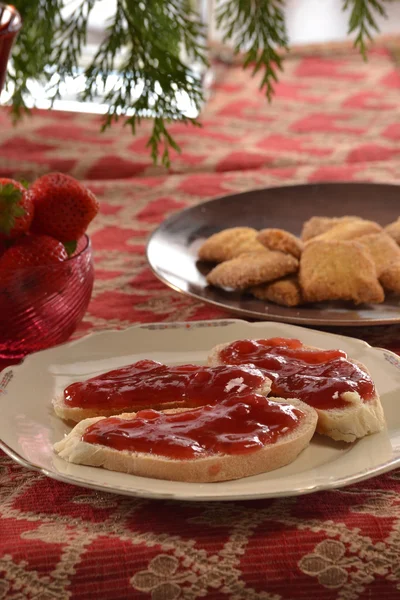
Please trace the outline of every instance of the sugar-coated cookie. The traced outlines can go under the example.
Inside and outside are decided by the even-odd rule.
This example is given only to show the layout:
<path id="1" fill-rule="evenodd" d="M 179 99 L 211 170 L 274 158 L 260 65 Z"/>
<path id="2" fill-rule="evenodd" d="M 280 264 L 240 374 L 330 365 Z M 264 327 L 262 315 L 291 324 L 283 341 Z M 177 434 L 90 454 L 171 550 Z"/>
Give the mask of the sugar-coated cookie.
<path id="1" fill-rule="evenodd" d="M 380 303 L 384 301 L 384 292 L 378 280 L 375 264 L 369 251 L 360 243 L 356 241 L 315 241 L 306 245 L 301 258 L 299 278 L 305 301 L 310 302 L 316 302 L 328 300 L 353 300 L 356 304 L 365 303 Z"/>
<path id="2" fill-rule="evenodd" d="M 300 258 L 303 247 L 303 242 L 298 238 L 285 230 L 273 228 L 269 228 L 260 231 L 257 238 L 259 242 L 269 250 L 276 250 L 293 255 L 296 258 Z"/>
<path id="3" fill-rule="evenodd" d="M 223 230 L 213 235 L 204 242 L 198 251 L 198 255 L 201 260 L 219 263 L 236 257 L 245 252 L 261 251 L 265 248 L 257 241 L 257 236 L 258 232 L 254 229 L 247 227 L 238 227 Z"/>
<path id="4" fill-rule="evenodd" d="M 288 276 L 273 282 L 259 285 L 251 288 L 251 292 L 256 298 L 273 302 L 279 305 L 290 307 L 297 306 L 303 302 L 302 292 L 297 275 L 290 275 Z"/>
<path id="5" fill-rule="evenodd" d="M 290 273 L 297 272 L 299 261 L 290 255 L 275 251 L 267 251 L 265 248 L 263 252 L 259 252 L 247 253 L 218 265 L 208 274 L 207 281 L 214 286 L 236 289 L 245 289 L 258 284 L 278 279 Z"/>

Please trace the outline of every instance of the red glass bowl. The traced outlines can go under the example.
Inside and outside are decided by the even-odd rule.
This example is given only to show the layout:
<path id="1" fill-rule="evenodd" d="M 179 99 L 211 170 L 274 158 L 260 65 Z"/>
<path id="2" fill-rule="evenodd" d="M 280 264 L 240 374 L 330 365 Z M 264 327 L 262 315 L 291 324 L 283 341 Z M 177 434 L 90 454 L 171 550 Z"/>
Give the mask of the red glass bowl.
<path id="1" fill-rule="evenodd" d="M 82 319 L 89 303 L 93 287 L 94 273 L 91 246 L 89 238 L 85 236 L 79 241 L 77 250 L 73 256 L 66 261 L 55 264 L 16 270 L 6 281 L 0 281 L 0 360 L 18 360 L 27 354 L 53 346 L 67 340 Z"/>

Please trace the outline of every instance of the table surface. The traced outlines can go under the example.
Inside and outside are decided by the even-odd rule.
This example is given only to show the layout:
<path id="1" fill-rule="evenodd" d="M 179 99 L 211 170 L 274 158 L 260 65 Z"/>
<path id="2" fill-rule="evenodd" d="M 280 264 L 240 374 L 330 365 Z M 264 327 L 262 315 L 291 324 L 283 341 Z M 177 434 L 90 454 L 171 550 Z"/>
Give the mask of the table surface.
<path id="1" fill-rule="evenodd" d="M 227 314 L 173 292 L 154 278 L 146 264 L 144 249 L 149 234 L 165 217 L 180 209 L 223 194 L 274 185 L 321 181 L 400 181 L 400 74 L 396 67 L 397 42 L 378 43 L 366 64 L 346 46 L 294 53 L 289 57 L 273 103 L 268 105 L 252 79 L 238 67 L 215 66 L 216 84 L 203 116 L 204 128 L 195 130 L 175 123 L 171 128 L 184 152 L 174 158 L 170 172 L 150 164 L 146 147 L 148 124 L 134 138 L 120 126 L 99 136 L 99 116 L 36 111 L 15 130 L 5 110 L 0 113 L 0 175 L 31 178 L 52 170 L 63 171 L 85 181 L 100 199 L 101 211 L 91 228 L 97 280 L 89 310 L 75 337 L 94 330 L 122 328 L 138 322 L 210 319 Z M 187 504 L 134 499 L 99 493 L 56 482 L 20 467 L 0 452 L 0 598 L 87 599 L 150 598 L 154 600 L 218 598 L 277 600 L 307 599 L 312 595 L 321 600 L 400 599 L 400 472 L 394 472 L 345 489 L 303 497 L 251 502 Z M 380 345 L 400 349 L 398 326 L 346 331 Z"/>

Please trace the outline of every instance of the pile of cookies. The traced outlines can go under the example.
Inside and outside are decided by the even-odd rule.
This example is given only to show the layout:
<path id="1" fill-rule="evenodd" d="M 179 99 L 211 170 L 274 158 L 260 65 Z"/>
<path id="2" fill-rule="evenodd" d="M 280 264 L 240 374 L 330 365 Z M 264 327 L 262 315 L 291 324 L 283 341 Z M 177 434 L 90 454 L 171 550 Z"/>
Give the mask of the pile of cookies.
<path id="1" fill-rule="evenodd" d="M 304 223 L 300 239 L 283 229 L 265 229 L 260 231 L 247 227 L 238 227 L 227 229 L 213 235 L 202 244 L 198 252 L 199 260 L 218 264 L 207 274 L 207 282 L 216 287 L 247 291 L 260 299 L 291 307 L 308 303 L 335 300 L 351 301 L 356 304 L 369 303 L 383 303 L 386 292 L 400 294 L 400 219 L 383 228 L 378 223 L 355 216 L 346 216 L 337 218 L 313 217 Z"/>

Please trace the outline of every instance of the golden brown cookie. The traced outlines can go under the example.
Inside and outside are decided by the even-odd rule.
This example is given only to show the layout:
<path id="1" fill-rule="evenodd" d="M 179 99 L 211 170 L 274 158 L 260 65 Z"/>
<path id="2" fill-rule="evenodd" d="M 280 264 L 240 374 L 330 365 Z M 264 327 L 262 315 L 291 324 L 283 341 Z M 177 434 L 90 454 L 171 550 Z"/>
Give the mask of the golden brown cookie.
<path id="1" fill-rule="evenodd" d="M 390 224 L 385 227 L 384 229 L 388 235 L 389 235 L 394 239 L 396 243 L 400 245 L 400 216 L 397 220 Z"/>
<path id="2" fill-rule="evenodd" d="M 388 268 L 391 263 L 396 262 L 400 262 L 400 248 L 392 238 L 385 232 L 375 234 L 371 234 L 358 238 L 357 241 L 367 247 L 369 250 L 375 263 L 378 279 L 384 270 Z"/>
<path id="3" fill-rule="evenodd" d="M 297 275 L 291 275 L 270 283 L 263 284 L 251 288 L 251 292 L 256 298 L 269 301 L 283 306 L 292 307 L 300 305 L 303 301 L 302 294 Z"/>
<path id="4" fill-rule="evenodd" d="M 400 294 L 400 262 L 394 262 L 387 267 L 381 274 L 380 281 L 383 286 L 385 290 Z"/>
<path id="5" fill-rule="evenodd" d="M 355 216 L 333 217 L 321 217 L 315 216 L 306 221 L 303 225 L 302 231 L 300 236 L 303 242 L 307 241 L 326 232 L 331 229 L 335 226 L 341 223 L 345 223 L 361 219 Z"/>
<path id="6" fill-rule="evenodd" d="M 237 289 L 245 289 L 249 287 L 280 278 L 290 273 L 297 272 L 299 261 L 290 255 L 275 251 L 269 251 L 265 249 L 261 252 L 247 253 L 218 265 L 208 274 L 207 279 L 208 283 L 216 286 Z"/>
<path id="7" fill-rule="evenodd" d="M 296 258 L 300 258 L 303 247 L 303 242 L 298 238 L 292 234 L 284 230 L 280 229 L 268 228 L 260 231 L 257 237 L 258 241 L 269 250 L 276 250 L 293 255 Z"/>
<path id="8" fill-rule="evenodd" d="M 219 263 L 234 258 L 245 252 L 261 251 L 265 248 L 257 241 L 257 236 L 258 232 L 254 229 L 247 227 L 236 227 L 223 230 L 213 235 L 204 242 L 198 251 L 198 255 L 201 260 Z"/>
<path id="9" fill-rule="evenodd" d="M 315 241 L 306 245 L 301 258 L 299 279 L 305 301 L 310 302 L 316 302 L 328 300 L 353 300 L 356 304 L 365 303 L 380 303 L 384 301 L 384 292 L 378 280 L 375 265 L 370 253 L 363 245 L 356 241 Z"/>
<path id="10" fill-rule="evenodd" d="M 359 219 L 340 223 L 336 225 L 324 233 L 308 241 L 308 244 L 313 243 L 316 241 L 340 241 L 353 240 L 365 235 L 382 232 L 382 227 L 376 223 L 372 221 L 363 220 Z"/>

